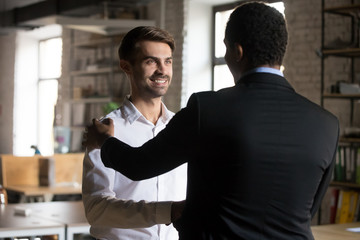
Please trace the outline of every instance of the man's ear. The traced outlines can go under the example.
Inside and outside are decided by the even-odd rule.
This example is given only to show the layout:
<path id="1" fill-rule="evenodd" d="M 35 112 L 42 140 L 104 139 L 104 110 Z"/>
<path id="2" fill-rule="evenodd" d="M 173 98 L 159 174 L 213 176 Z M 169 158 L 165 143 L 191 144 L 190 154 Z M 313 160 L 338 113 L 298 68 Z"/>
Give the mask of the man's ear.
<path id="1" fill-rule="evenodd" d="M 126 74 L 130 74 L 131 72 L 131 66 L 129 62 L 125 60 L 120 60 L 120 67 Z"/>
<path id="2" fill-rule="evenodd" d="M 243 59 L 243 50 L 242 46 L 238 43 L 235 43 L 235 53 L 236 61 L 239 62 Z"/>

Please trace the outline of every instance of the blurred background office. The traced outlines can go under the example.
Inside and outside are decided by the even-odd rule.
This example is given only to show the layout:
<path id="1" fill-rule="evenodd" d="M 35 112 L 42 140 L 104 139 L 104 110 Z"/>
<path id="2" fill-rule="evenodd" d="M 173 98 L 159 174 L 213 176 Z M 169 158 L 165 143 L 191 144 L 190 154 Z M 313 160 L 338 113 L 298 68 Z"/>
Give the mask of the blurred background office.
<path id="1" fill-rule="evenodd" d="M 217 90 L 234 84 L 224 59 L 225 49 L 223 42 L 225 24 L 230 13 L 242 1 L 218 0 L 90 0 L 83 1 L 63 0 L 0 0 L 0 154 L 14 156 L 33 156 L 36 152 L 43 156 L 49 156 L 73 153 L 81 153 L 74 158 L 74 164 L 80 171 L 82 155 L 81 138 L 84 127 L 93 117 L 100 117 L 117 107 L 129 90 L 125 76 L 118 68 L 117 48 L 124 33 L 135 26 L 144 25 L 156 25 L 170 32 L 175 37 L 174 72 L 172 84 L 163 100 L 168 108 L 175 112 L 183 108 L 192 92 L 208 90 Z M 282 70 L 297 92 L 332 112 L 339 118 L 341 126 L 341 153 L 349 148 L 354 153 L 351 162 L 360 166 L 360 107 L 359 22 L 360 0 L 269 0 L 270 4 L 284 14 L 288 25 L 289 43 Z M 332 185 L 354 189 L 360 189 L 360 168 L 358 173 L 348 175 L 352 178 L 340 180 Z M 60 164 L 56 169 L 59 183 L 73 179 L 81 183 L 78 173 L 60 178 L 68 169 L 60 173 Z M 38 170 L 35 163 L 33 176 L 37 178 Z"/>
<path id="2" fill-rule="evenodd" d="M 153 0 L 91 1 L 49 0 L 45 1 L 33 0 L 0 0 L 0 19 L 1 23 L 0 48 L 2 53 L 0 57 L 0 153 L 7 153 L 19 155 L 31 155 L 35 151 L 29 147 L 34 144 L 45 155 L 50 155 L 55 151 L 61 153 L 82 151 L 80 143 L 82 127 L 94 116 L 101 116 L 114 107 L 129 90 L 123 74 L 118 71 L 116 59 L 116 49 L 123 33 L 137 25 L 157 25 L 169 31 L 175 36 L 177 47 L 174 58 L 174 81 L 164 101 L 171 110 L 176 112 L 184 105 L 192 92 L 212 89 L 216 90 L 231 85 L 231 76 L 224 61 L 223 30 L 228 14 L 240 1 L 212 0 Z M 316 53 L 321 47 L 321 1 L 268 1 L 286 15 L 290 36 L 289 45 L 283 68 L 285 76 L 289 77 L 297 91 L 319 104 L 321 100 L 321 59 Z M 343 129 L 360 125 L 358 116 L 351 123 L 349 101 L 327 103 L 327 108 L 338 115 L 343 124 Z M 349 59 L 334 62 L 329 65 L 336 68 L 332 75 L 326 76 L 329 82 L 328 87 L 340 80 L 349 81 Z M 328 33 L 334 40 L 350 41 L 351 29 L 345 20 L 333 20 L 336 29 Z M 360 115 L 358 108 L 359 103 L 355 103 L 355 116 Z M 335 5 L 340 1 L 328 0 L 327 5 Z M 108 42 L 100 42 L 106 38 Z M 355 81 L 359 81 L 359 73 Z"/>

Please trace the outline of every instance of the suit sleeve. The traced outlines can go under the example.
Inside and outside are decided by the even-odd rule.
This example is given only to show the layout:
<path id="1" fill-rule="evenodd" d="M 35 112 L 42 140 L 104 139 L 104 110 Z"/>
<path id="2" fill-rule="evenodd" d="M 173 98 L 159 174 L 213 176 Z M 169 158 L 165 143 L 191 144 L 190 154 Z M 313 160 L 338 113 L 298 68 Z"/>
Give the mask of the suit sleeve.
<path id="1" fill-rule="evenodd" d="M 198 137 L 198 101 L 195 93 L 190 98 L 186 107 L 176 114 L 168 124 L 166 128 L 162 131 L 154 138 L 150 140 L 140 147 L 132 147 L 113 137 L 106 140 L 101 149 L 101 158 L 105 166 L 112 168 L 120 172 L 127 177 L 133 180 L 142 180 L 154 177 L 169 171 L 189 161 L 195 153 L 197 137 Z"/>
<path id="2" fill-rule="evenodd" d="M 332 160 L 329 166 L 325 171 L 322 179 L 319 185 L 318 190 L 315 196 L 312 208 L 311 209 L 311 216 L 314 217 L 314 216 L 318 210 L 321 204 L 321 202 L 328 188 L 330 182 L 332 178 L 332 173 L 333 175 L 335 165 L 337 149 L 337 143 L 336 145 Z M 338 134 L 336 142 L 337 141 L 338 143 L 339 133 L 339 127 L 338 130 Z"/>

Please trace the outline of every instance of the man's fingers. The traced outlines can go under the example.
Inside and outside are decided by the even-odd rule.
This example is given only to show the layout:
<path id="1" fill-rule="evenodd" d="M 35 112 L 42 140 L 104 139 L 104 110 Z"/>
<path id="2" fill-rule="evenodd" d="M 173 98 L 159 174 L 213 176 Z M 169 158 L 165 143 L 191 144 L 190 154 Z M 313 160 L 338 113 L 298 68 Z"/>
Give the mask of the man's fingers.
<path id="1" fill-rule="evenodd" d="M 85 130 L 83 134 L 83 146 L 85 146 L 89 149 L 90 148 L 100 148 L 101 146 L 108 137 L 114 135 L 114 130 L 113 120 L 108 118 L 107 118 L 100 120 L 93 118 L 92 120 L 92 124 L 88 125 Z"/>
<path id="2" fill-rule="evenodd" d="M 95 125 L 98 126 L 102 124 L 107 125 L 113 124 L 113 120 L 110 118 L 103 118 L 99 120 L 94 118 L 92 121 L 94 126 Z"/>
<path id="3" fill-rule="evenodd" d="M 100 122 L 106 125 L 109 125 L 113 123 L 113 120 L 110 118 L 105 118 Z"/>

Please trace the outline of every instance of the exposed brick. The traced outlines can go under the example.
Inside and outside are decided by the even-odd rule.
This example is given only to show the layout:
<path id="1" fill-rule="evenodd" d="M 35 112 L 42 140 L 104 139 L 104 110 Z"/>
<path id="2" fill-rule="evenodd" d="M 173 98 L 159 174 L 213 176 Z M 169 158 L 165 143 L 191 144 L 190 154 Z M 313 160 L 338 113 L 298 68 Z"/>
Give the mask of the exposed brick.
<path id="1" fill-rule="evenodd" d="M 290 81 L 298 92 L 316 103 L 320 104 L 320 88 L 321 60 L 315 53 L 321 46 L 321 1 L 305 0 L 300 1 L 292 0 L 285 0 L 285 15 L 287 20 L 289 33 L 289 41 L 288 50 L 284 62 L 286 78 Z M 351 39 L 351 23 L 350 19 L 330 14 L 325 14 L 325 44 L 331 44 L 338 42 L 349 43 Z M 325 80 L 324 86 L 326 92 L 330 92 L 330 86 L 340 80 L 346 81 L 350 81 L 351 77 L 351 67 L 349 59 L 334 57 L 330 57 L 325 60 L 324 76 Z M 350 101 L 346 100 L 325 100 L 325 107 L 339 117 L 342 132 L 350 124 L 349 113 Z M 351 0 L 326 0 L 326 7 L 350 4 Z M 360 114 L 354 115 L 356 124 L 360 122 Z M 359 69 L 359 63 L 356 63 L 357 69 Z M 359 102 L 354 107 L 359 108 Z"/>

